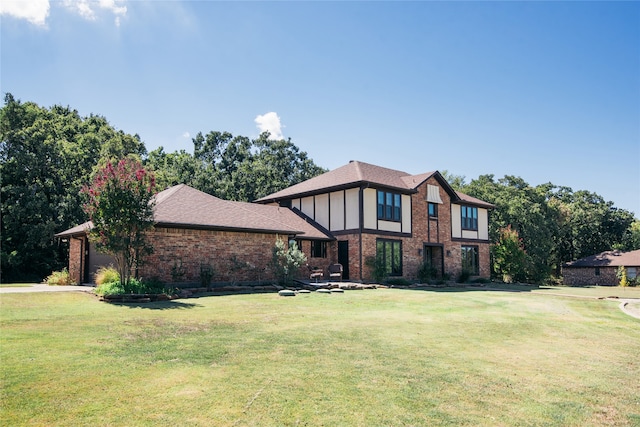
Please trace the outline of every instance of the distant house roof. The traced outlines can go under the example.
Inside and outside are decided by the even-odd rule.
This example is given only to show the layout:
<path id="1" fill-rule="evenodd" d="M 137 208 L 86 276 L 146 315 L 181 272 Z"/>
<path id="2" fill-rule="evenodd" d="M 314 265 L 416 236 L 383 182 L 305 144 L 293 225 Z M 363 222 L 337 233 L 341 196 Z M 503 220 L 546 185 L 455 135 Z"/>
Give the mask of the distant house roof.
<path id="1" fill-rule="evenodd" d="M 307 238 L 328 240 L 334 238 L 329 232 L 316 225 L 313 221 L 287 208 L 224 200 L 200 191 L 186 185 L 181 184 L 169 188 L 157 194 L 155 198 L 154 220 L 157 226 L 188 228 L 203 228 L 223 230 L 275 233 L 293 235 L 302 235 Z M 88 222 L 55 235 L 59 237 L 65 237 L 83 234 L 93 225 Z"/>
<path id="2" fill-rule="evenodd" d="M 367 184 L 394 189 L 407 193 L 415 192 L 418 187 L 431 177 L 435 177 L 452 198 L 453 203 L 461 201 L 489 208 L 495 207 L 488 203 L 453 190 L 440 173 L 436 171 L 415 175 L 411 175 L 401 171 L 382 167 L 358 161 L 352 161 L 343 166 L 287 188 L 257 200 L 258 203 L 269 203 L 291 198 L 308 196 L 325 192 L 357 187 L 363 184 Z"/>
<path id="3" fill-rule="evenodd" d="M 631 252 L 611 251 L 607 251 L 564 264 L 563 267 L 567 268 L 598 267 L 613 267 L 626 266 L 640 267 L 640 250 L 636 250 Z"/>

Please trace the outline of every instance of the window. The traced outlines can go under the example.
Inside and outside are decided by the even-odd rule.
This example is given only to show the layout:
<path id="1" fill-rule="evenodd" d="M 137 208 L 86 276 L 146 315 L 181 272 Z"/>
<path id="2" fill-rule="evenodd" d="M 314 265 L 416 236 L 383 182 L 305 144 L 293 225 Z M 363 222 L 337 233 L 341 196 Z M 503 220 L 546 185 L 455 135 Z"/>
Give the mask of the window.
<path id="1" fill-rule="evenodd" d="M 386 268 L 386 273 L 391 276 L 402 276 L 402 242 L 400 241 L 382 239 L 378 239 L 376 249 L 376 257 L 383 262 Z"/>
<path id="2" fill-rule="evenodd" d="M 438 217 L 438 205 L 435 203 L 428 202 L 428 213 L 429 217 L 434 218 Z"/>
<path id="3" fill-rule="evenodd" d="M 316 258 L 326 258 L 327 241 L 318 241 L 314 240 L 312 241 L 311 242 L 311 257 Z"/>
<path id="4" fill-rule="evenodd" d="M 378 202 L 377 207 L 377 211 L 378 219 L 393 221 L 401 221 L 401 195 L 397 193 L 387 192 L 378 190 L 377 195 Z"/>
<path id="5" fill-rule="evenodd" d="M 595 267 L 595 276 L 600 276 L 600 267 Z"/>
<path id="6" fill-rule="evenodd" d="M 461 206 L 461 219 L 462 229 L 467 230 L 478 230 L 478 209 L 475 207 L 465 206 Z"/>
<path id="7" fill-rule="evenodd" d="M 627 278 L 632 279 L 636 279 L 637 277 L 637 268 L 635 267 L 628 267 L 627 270 Z"/>
<path id="8" fill-rule="evenodd" d="M 461 246 L 461 259 L 462 269 L 467 271 L 471 273 L 471 275 L 479 275 L 479 263 L 478 246 Z"/>

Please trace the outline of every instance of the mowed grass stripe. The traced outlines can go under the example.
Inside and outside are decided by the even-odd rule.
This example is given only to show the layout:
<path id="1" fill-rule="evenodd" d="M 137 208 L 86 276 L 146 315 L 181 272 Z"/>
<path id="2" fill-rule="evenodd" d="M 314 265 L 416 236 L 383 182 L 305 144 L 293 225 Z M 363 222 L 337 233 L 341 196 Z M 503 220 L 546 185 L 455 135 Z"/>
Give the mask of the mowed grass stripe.
<path id="1" fill-rule="evenodd" d="M 331 295 L 309 294 L 285 299 L 274 294 L 209 297 L 135 306 L 106 304 L 85 293 L 0 295 L 0 347 L 3 396 L 0 425 L 204 425 L 309 426 L 468 425 L 639 425 L 640 415 L 640 321 L 622 314 L 614 301 L 562 298 L 529 293 L 431 291 L 382 289 Z"/>

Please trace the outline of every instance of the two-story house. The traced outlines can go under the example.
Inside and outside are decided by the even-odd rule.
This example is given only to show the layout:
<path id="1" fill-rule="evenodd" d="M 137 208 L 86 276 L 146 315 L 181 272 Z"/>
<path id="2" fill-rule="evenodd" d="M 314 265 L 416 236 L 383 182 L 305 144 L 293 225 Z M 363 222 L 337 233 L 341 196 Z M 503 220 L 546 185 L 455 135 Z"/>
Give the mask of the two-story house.
<path id="1" fill-rule="evenodd" d="M 372 277 L 365 263 L 369 257 L 379 257 L 385 262 L 388 275 L 415 278 L 420 265 L 425 261 L 436 269 L 439 275 L 457 276 L 464 268 L 473 276 L 490 277 L 488 215 L 493 205 L 453 190 L 438 171 L 414 175 L 353 160 L 346 165 L 257 200 L 256 203 L 271 204 L 292 209 L 321 227 L 337 240 L 304 240 L 305 236 L 298 236 L 300 244 L 312 263 L 323 266 L 323 259 L 336 260 L 344 266 L 344 277 L 353 280 L 367 280 Z"/>
<path id="2" fill-rule="evenodd" d="M 369 257 L 381 257 L 389 275 L 414 279 L 422 262 L 428 262 L 441 277 L 444 273 L 454 278 L 464 269 L 476 276 L 488 277 L 490 273 L 488 222 L 488 213 L 492 205 L 454 191 L 439 172 L 414 175 L 361 162 L 353 161 L 346 165 L 250 203 L 225 201 L 184 185 L 178 185 L 158 193 L 155 198 L 154 216 L 155 226 L 148 236 L 155 250 L 137 272 L 142 277 L 156 277 L 165 282 L 197 282 L 203 265 L 210 265 L 215 272 L 214 281 L 250 281 L 270 279 L 271 251 L 277 239 L 288 241 L 296 240 L 307 256 L 309 265 L 325 269 L 329 264 L 338 262 L 344 266 L 343 279 L 368 282 L 372 277 L 366 262 Z M 69 243 L 69 272 L 76 282 L 90 282 L 97 268 L 114 261 L 98 252 L 88 238 L 90 222 L 59 233 L 57 237 Z M 299 273 L 303 278 L 309 272 L 303 268 Z"/>

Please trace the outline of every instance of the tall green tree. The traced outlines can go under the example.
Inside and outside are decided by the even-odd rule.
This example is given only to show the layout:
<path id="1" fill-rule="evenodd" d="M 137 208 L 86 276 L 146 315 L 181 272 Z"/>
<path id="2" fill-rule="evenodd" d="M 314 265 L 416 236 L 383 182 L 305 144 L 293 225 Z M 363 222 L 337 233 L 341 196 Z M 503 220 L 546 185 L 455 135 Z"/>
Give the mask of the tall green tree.
<path id="1" fill-rule="evenodd" d="M 318 166 L 290 140 L 275 140 L 270 138 L 270 134 L 266 132 L 253 140 L 243 136 L 234 136 L 228 132 L 213 131 L 204 135 L 200 132 L 193 138 L 194 150 L 195 172 L 191 181 L 193 186 L 202 191 L 229 200 L 252 201 L 325 172 L 326 170 Z"/>
<path id="2" fill-rule="evenodd" d="M 147 152 L 139 138 L 116 130 L 102 117 L 93 115 L 83 118 L 73 109 L 57 105 L 50 108 L 43 108 L 34 103 L 17 101 L 10 93 L 5 96 L 0 116 L 1 243 L 2 281 L 40 280 L 56 269 L 66 265 L 66 250 L 59 248 L 53 238 L 54 233 L 85 221 L 80 190 L 89 181 L 98 164 L 103 163 L 110 157 L 120 158 L 130 154 L 141 156 Z"/>
<path id="3" fill-rule="evenodd" d="M 82 190 L 89 197 L 84 209 L 94 225 L 89 234 L 91 241 L 95 243 L 98 250 L 112 255 L 116 260 L 121 283 L 126 286 L 135 270 L 141 263 L 146 255 L 152 253 L 153 247 L 147 242 L 147 232 L 153 228 L 153 201 L 155 186 L 155 179 L 143 166 L 139 161 L 133 158 L 125 158 L 114 164 L 110 162 L 96 174 L 91 185 Z"/>

